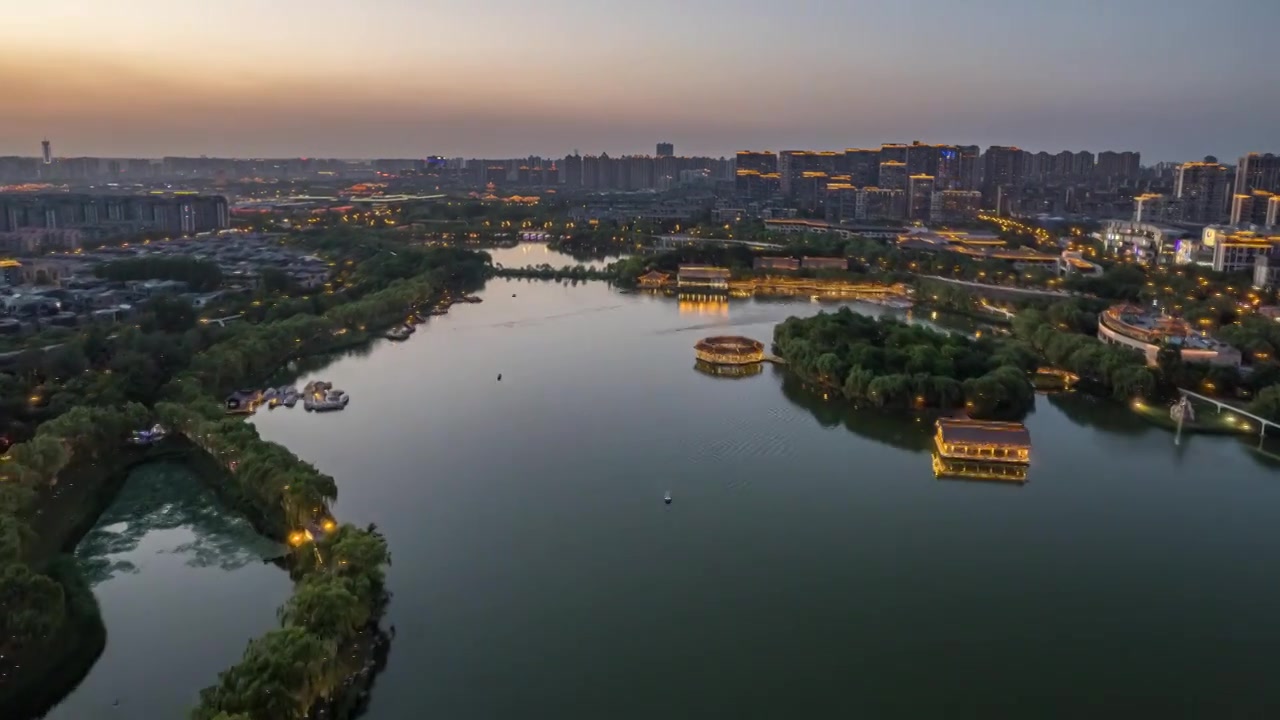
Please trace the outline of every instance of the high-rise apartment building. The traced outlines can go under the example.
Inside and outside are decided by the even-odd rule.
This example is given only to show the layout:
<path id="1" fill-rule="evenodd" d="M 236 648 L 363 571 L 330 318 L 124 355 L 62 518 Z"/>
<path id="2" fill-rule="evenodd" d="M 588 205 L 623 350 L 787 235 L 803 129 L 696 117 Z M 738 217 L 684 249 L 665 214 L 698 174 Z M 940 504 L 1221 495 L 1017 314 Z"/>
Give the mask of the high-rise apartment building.
<path id="1" fill-rule="evenodd" d="M 1264 226 L 1268 225 L 1267 218 L 1272 200 L 1278 197 L 1276 194 L 1262 190 L 1255 190 L 1245 194 L 1235 194 L 1232 199 L 1229 223 L 1234 226 L 1243 225 L 1253 225 Z"/>
<path id="2" fill-rule="evenodd" d="M 1041 151 L 1033 154 L 1029 153 L 1026 156 L 1029 162 L 1026 174 L 1029 179 L 1041 182 L 1045 182 L 1054 177 L 1055 157 L 1046 151 Z"/>
<path id="3" fill-rule="evenodd" d="M 980 211 L 982 198 L 980 192 L 975 190 L 942 190 L 934 193 L 930 210 L 930 221 L 935 222 L 953 222 L 970 220 L 976 217 Z"/>
<path id="4" fill-rule="evenodd" d="M 1171 203 L 1168 197 L 1159 193 L 1147 193 L 1134 197 L 1134 205 L 1133 222 L 1142 223 L 1162 223 L 1179 219 L 1176 212 L 1177 206 L 1176 202 Z"/>
<path id="5" fill-rule="evenodd" d="M 875 186 L 878 182 L 879 156 L 879 150 L 869 149 L 855 149 L 845 149 L 843 171 L 850 175 L 850 183 L 856 187 Z"/>
<path id="6" fill-rule="evenodd" d="M 566 156 L 561 163 L 561 181 L 566 187 L 573 188 L 580 188 L 583 184 L 583 159 L 575 150 L 574 154 Z"/>
<path id="7" fill-rule="evenodd" d="M 980 188 L 980 175 L 981 167 L 980 160 L 981 150 L 977 145 L 957 146 L 958 154 L 958 164 L 956 188 L 966 190 L 975 190 Z"/>
<path id="8" fill-rule="evenodd" d="M 1250 153 L 1239 158 L 1236 170 L 1235 183 L 1235 194 L 1239 195 L 1246 194 L 1254 190 L 1262 190 L 1274 193 L 1280 193 L 1280 157 L 1271 153 L 1262 154 Z"/>
<path id="9" fill-rule="evenodd" d="M 1116 185 L 1137 179 L 1140 171 L 1140 153 L 1131 151 L 1120 152 L 1110 151 L 1104 151 L 1098 154 L 1093 173 L 1096 179 L 1106 185 Z"/>
<path id="10" fill-rule="evenodd" d="M 935 179 L 933 175 L 919 174 L 909 176 L 907 194 L 907 215 L 909 220 L 925 222 L 929 220 L 935 186 Z"/>
<path id="11" fill-rule="evenodd" d="M 1072 166 L 1071 177 L 1074 179 L 1080 180 L 1089 178 L 1093 175 L 1095 166 L 1095 158 L 1092 152 L 1086 151 L 1081 151 L 1074 154 Z"/>
<path id="12" fill-rule="evenodd" d="M 858 192 L 855 219 L 859 221 L 877 221 L 900 220 L 905 216 L 905 200 L 903 191 L 894 189 L 874 188 L 864 188 Z"/>
<path id="13" fill-rule="evenodd" d="M 1228 211 L 1229 176 L 1227 167 L 1217 162 L 1215 158 L 1207 157 L 1203 162 L 1189 162 L 1179 165 L 1175 174 L 1174 197 L 1180 202 L 1182 219 L 1186 222 L 1205 224 L 1222 222 Z"/>
<path id="14" fill-rule="evenodd" d="M 906 161 L 908 175 L 932 175 L 938 188 L 950 188 L 956 185 L 960 170 L 960 149 L 952 145 L 926 144 L 917 141 L 907 146 Z"/>
<path id="15" fill-rule="evenodd" d="M 778 155 L 769 151 L 740 151 L 736 154 L 735 173 L 735 191 L 740 196 L 755 199 L 763 199 L 780 191 L 780 178 L 778 170 Z"/>
<path id="16" fill-rule="evenodd" d="M 894 160 L 885 160 L 881 159 L 878 170 L 878 186 L 882 188 L 902 191 L 906 192 L 908 176 L 907 167 L 905 162 Z"/>
<path id="17" fill-rule="evenodd" d="M 41 141 L 43 163 L 46 165 L 50 165 L 52 163 L 51 144 L 47 138 Z"/>
<path id="18" fill-rule="evenodd" d="M 790 150 L 779 153 L 777 160 L 782 194 L 787 197 L 794 196 L 798 181 L 807 173 L 821 172 L 830 175 L 836 174 L 837 164 L 843 164 L 843 153 L 827 151 Z"/>
<path id="19" fill-rule="evenodd" d="M 661 142 L 656 144 L 656 157 L 672 157 L 675 155 L 674 150 L 674 144 L 667 142 Z"/>
<path id="20" fill-rule="evenodd" d="M 881 162 L 889 161 L 906 163 L 908 156 L 908 145 L 899 143 L 882 144 L 879 158 Z"/>
<path id="21" fill-rule="evenodd" d="M 778 172 L 778 156 L 770 151 L 739 151 L 736 155 L 736 170 L 752 170 L 762 173 L 771 173 Z"/>
<path id="22" fill-rule="evenodd" d="M 1021 184 L 1023 167 L 1022 157 L 1024 153 L 1020 148 L 1008 146 L 989 146 L 985 152 L 983 165 L 984 169 L 982 185 L 984 201 L 993 207 L 998 207 L 998 199 L 1008 195 L 999 191 Z"/>

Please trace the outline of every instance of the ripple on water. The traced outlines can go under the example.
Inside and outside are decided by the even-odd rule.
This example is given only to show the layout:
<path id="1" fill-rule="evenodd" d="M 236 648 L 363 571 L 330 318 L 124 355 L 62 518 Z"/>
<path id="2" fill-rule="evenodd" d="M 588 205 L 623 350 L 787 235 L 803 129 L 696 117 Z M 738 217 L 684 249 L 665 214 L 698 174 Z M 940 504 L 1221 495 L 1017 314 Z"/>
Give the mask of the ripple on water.
<path id="1" fill-rule="evenodd" d="M 768 422 L 761 425 L 756 418 L 740 417 L 725 426 L 718 437 L 711 442 L 688 448 L 687 455 L 693 463 L 703 465 L 723 464 L 743 460 L 769 460 L 787 457 L 793 455 L 792 434 L 789 430 L 799 415 L 785 408 L 773 408 L 768 413 Z M 725 486 L 731 489 L 742 489 L 748 482 L 750 474 L 732 472 L 723 474 Z"/>

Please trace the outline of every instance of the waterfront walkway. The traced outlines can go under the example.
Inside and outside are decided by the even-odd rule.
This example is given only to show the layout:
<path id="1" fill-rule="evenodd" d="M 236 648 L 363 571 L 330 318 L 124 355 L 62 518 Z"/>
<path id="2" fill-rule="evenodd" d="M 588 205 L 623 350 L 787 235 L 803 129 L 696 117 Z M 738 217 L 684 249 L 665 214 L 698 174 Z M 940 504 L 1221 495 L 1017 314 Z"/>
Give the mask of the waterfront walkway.
<path id="1" fill-rule="evenodd" d="M 1265 438 L 1268 426 L 1280 429 L 1280 424 L 1266 419 L 1246 411 L 1236 406 L 1179 387 L 1179 393 L 1189 398 L 1216 406 L 1219 412 L 1227 410 L 1237 415 L 1250 418 L 1259 424 L 1260 438 Z"/>
<path id="2" fill-rule="evenodd" d="M 922 279 L 934 280 L 942 282 L 995 292 L 1063 298 L 1076 297 L 1081 295 L 1064 291 L 1044 290 L 1001 286 L 961 280 L 932 275 L 920 275 Z"/>
<path id="3" fill-rule="evenodd" d="M 719 238 L 703 237 L 684 234 L 669 234 L 665 235 L 655 236 L 656 246 L 664 248 L 669 248 L 692 244 L 738 245 L 755 249 L 774 250 L 781 250 L 785 246 L 778 244 Z"/>

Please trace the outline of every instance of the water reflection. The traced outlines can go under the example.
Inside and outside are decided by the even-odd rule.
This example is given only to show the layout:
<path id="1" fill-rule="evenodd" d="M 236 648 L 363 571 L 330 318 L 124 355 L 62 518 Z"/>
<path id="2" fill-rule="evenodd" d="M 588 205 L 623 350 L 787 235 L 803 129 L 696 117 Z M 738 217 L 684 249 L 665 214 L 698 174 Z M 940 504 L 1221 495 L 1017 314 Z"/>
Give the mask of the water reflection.
<path id="1" fill-rule="evenodd" d="M 1094 428 L 1121 435 L 1138 436 L 1160 430 L 1138 416 L 1120 407 L 1113 401 L 1079 392 L 1053 393 L 1047 395 L 1048 402 L 1061 411 L 1077 425 Z"/>
<path id="2" fill-rule="evenodd" d="M 216 567 L 225 570 L 234 570 L 279 554 L 278 546 L 258 535 L 243 517 L 227 512 L 186 466 L 172 462 L 153 462 L 134 469 L 114 502 L 101 517 L 98 524 L 79 544 L 76 554 L 89 581 L 96 586 L 120 573 L 136 573 L 137 567 L 126 557 L 138 549 L 148 535 L 154 532 L 182 528 L 190 532 L 193 539 L 155 552 L 186 556 L 186 565 L 199 568 Z"/>
<path id="3" fill-rule="evenodd" d="M 939 479 L 990 482 L 1020 486 L 1028 480 L 1028 466 L 1024 464 L 990 462 L 944 458 L 935 451 L 932 455 L 932 466 L 935 477 Z"/>
<path id="4" fill-rule="evenodd" d="M 718 378 L 737 379 L 755 376 L 763 372 L 763 363 L 754 363 L 743 365 L 720 365 L 698 360 L 695 363 L 694 369 L 702 374 Z"/>
<path id="5" fill-rule="evenodd" d="M 681 293 L 678 297 L 678 313 L 684 315 L 729 317 L 729 303 L 727 295 Z"/>
<path id="6" fill-rule="evenodd" d="M 92 586 L 108 633 L 106 649 L 83 681 L 46 716 L 52 720 L 112 720 L 116 718 L 182 718 L 196 701 L 196 694 L 239 658 L 247 641 L 279 625 L 276 610 L 288 597 L 292 584 L 286 572 L 263 561 L 279 552 L 279 546 L 259 536 L 243 518 L 223 506 L 189 465 L 176 462 L 153 462 L 133 468 L 114 502 L 76 549 L 76 557 Z"/>
<path id="7" fill-rule="evenodd" d="M 600 269 L 628 255 L 603 252 L 595 253 L 581 253 L 571 254 L 552 249 L 544 243 L 529 243 L 525 242 L 511 247 L 498 247 L 486 248 L 495 266 L 501 266 L 509 268 L 520 268 L 531 266 L 549 265 L 555 268 L 578 265 L 593 269 Z"/>
<path id="8" fill-rule="evenodd" d="M 841 426 L 858 435 L 888 446 L 920 453 L 932 450 L 933 419 L 924 415 L 897 413 L 855 407 L 840 397 L 832 397 L 807 386 L 800 380 L 783 369 L 775 367 L 775 374 L 780 375 L 783 394 L 790 402 L 808 411 L 825 427 Z"/>

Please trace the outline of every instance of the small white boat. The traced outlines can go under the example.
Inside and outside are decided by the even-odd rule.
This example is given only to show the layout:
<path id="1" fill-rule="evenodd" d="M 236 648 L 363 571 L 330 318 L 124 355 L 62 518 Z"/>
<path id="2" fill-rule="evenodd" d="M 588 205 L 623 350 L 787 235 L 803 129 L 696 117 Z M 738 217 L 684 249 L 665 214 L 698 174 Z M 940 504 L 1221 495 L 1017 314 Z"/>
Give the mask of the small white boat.
<path id="1" fill-rule="evenodd" d="M 667 491 L 664 496 L 664 504 L 672 504 L 672 496 L 670 491 Z"/>

